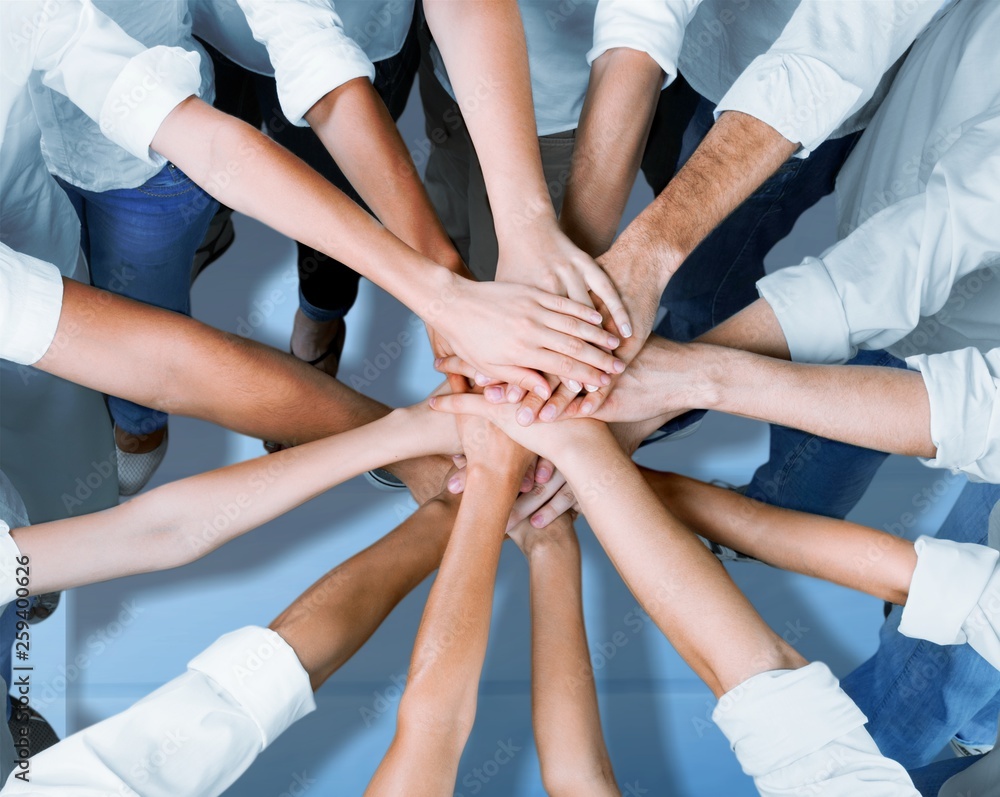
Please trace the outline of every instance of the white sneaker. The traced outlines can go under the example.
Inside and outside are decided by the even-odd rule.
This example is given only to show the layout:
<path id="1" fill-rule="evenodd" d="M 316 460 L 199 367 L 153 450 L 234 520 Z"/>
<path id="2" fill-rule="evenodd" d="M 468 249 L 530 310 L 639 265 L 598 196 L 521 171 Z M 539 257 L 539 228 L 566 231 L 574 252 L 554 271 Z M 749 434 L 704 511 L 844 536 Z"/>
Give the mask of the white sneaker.
<path id="1" fill-rule="evenodd" d="M 955 737 L 950 740 L 950 745 L 957 757 L 971 757 L 983 755 L 989 752 L 994 748 L 994 744 L 971 745 L 964 742 Z"/>
<path id="2" fill-rule="evenodd" d="M 151 451 L 140 454 L 125 452 L 115 446 L 119 486 L 119 495 L 123 497 L 131 496 L 137 493 L 145 487 L 163 460 L 167 450 L 169 437 L 169 430 L 167 430 L 159 446 Z"/>

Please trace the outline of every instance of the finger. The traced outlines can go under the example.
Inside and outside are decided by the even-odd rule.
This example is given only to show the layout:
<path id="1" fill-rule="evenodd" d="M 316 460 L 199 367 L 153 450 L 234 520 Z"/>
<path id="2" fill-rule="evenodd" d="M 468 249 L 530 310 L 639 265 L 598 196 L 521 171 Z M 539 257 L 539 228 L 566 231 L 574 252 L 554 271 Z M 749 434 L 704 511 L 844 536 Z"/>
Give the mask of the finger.
<path id="1" fill-rule="evenodd" d="M 499 385 L 495 385 L 484 388 L 483 394 L 487 401 L 494 404 L 505 403 L 507 402 L 506 392 L 503 386 Z"/>
<path id="2" fill-rule="evenodd" d="M 560 385 L 551 397 L 540 410 L 537 417 L 544 422 L 552 422 L 563 416 L 567 408 L 578 396 L 580 390 L 575 390 L 565 385 Z"/>
<path id="3" fill-rule="evenodd" d="M 583 268 L 583 273 L 590 290 L 603 302 L 616 328 L 624 338 L 632 337 L 632 330 L 630 317 L 618 292 L 611 279 L 596 262 L 588 261 Z"/>
<path id="4" fill-rule="evenodd" d="M 463 454 L 458 454 L 452 456 L 453 463 L 456 468 L 460 470 L 465 468 L 467 465 L 467 457 Z"/>
<path id="5" fill-rule="evenodd" d="M 476 385 L 482 387 L 500 384 L 504 381 L 503 380 L 484 374 L 476 370 L 474 377 L 474 381 Z"/>
<path id="6" fill-rule="evenodd" d="M 576 503 L 576 499 L 570 486 L 565 483 L 551 500 L 531 516 L 530 521 L 531 525 L 536 528 L 543 528 L 548 525 L 558 517 L 573 508 Z"/>
<path id="7" fill-rule="evenodd" d="M 535 481 L 535 472 L 537 459 L 528 464 L 520 489 L 520 493 L 526 493 L 534 487 Z"/>
<path id="8" fill-rule="evenodd" d="M 528 367 L 507 366 L 494 369 L 504 382 L 520 387 L 527 392 L 531 392 L 547 400 L 552 392 L 547 380 L 541 373 Z M 546 354 L 542 350 L 540 354 Z"/>
<path id="9" fill-rule="evenodd" d="M 596 325 L 603 324 L 603 317 L 590 303 L 584 304 L 577 301 L 540 290 L 536 290 L 533 295 L 537 302 L 544 308 L 552 312 L 577 318 L 581 320 Z"/>
<path id="10" fill-rule="evenodd" d="M 578 415 L 582 417 L 592 416 L 603 404 L 607 399 L 613 389 L 613 385 L 608 385 L 595 392 L 586 394 L 583 398 L 579 406 Z"/>
<path id="11" fill-rule="evenodd" d="M 550 350 L 570 356 L 574 359 L 592 366 L 610 375 L 615 375 L 623 372 L 626 367 L 625 362 L 606 351 L 593 345 L 584 342 L 578 338 L 553 331 L 549 331 L 540 335 L 538 339 L 541 345 Z M 591 380 L 577 380 L 591 384 L 602 385 L 606 382 L 595 382 Z"/>
<path id="12" fill-rule="evenodd" d="M 586 397 L 584 396 L 575 396 L 564 410 L 562 418 L 571 418 L 579 416 L 581 406 Z"/>
<path id="13" fill-rule="evenodd" d="M 534 422 L 538 415 L 539 411 L 545 403 L 546 400 L 534 393 L 530 393 L 522 400 L 521 405 L 518 409 L 515 417 L 518 423 L 523 426 L 529 426 Z"/>
<path id="14" fill-rule="evenodd" d="M 508 385 L 506 392 L 506 399 L 508 403 L 515 404 L 519 403 L 525 397 L 525 391 L 520 387 L 512 385 Z"/>
<path id="15" fill-rule="evenodd" d="M 564 282 L 567 297 L 580 304 L 590 307 L 594 307 L 594 303 L 589 291 L 587 283 L 578 270 L 573 269 L 569 276 Z"/>
<path id="16" fill-rule="evenodd" d="M 546 373 L 551 374 L 563 380 L 572 380 L 581 386 L 585 383 L 592 383 L 601 385 L 610 384 L 610 376 L 599 369 L 564 354 L 542 349 L 537 352 L 529 365 Z M 544 399 L 548 400 L 551 396 L 551 389 Z"/>
<path id="17" fill-rule="evenodd" d="M 452 494 L 460 494 L 464 492 L 467 475 L 467 470 L 459 470 L 448 479 L 447 486 L 448 492 Z"/>
<path id="18" fill-rule="evenodd" d="M 454 414 L 467 414 L 482 417 L 490 417 L 492 408 L 482 396 L 467 393 L 432 397 L 429 400 L 429 405 L 433 410 Z"/>
<path id="19" fill-rule="evenodd" d="M 602 348 L 611 349 L 617 348 L 621 342 L 617 336 L 602 328 L 568 316 L 550 314 L 545 317 L 546 326 L 555 331 L 587 342 Z"/>
<path id="20" fill-rule="evenodd" d="M 536 465 L 534 478 L 536 484 L 545 484 L 550 481 L 555 472 L 555 467 L 552 462 L 543 457 L 539 457 Z"/>
<path id="21" fill-rule="evenodd" d="M 447 377 L 448 386 L 453 394 L 463 394 L 469 392 L 468 384 L 465 378 L 457 374 L 448 374 Z"/>
<path id="22" fill-rule="evenodd" d="M 513 505 L 507 528 L 508 532 L 518 524 L 531 516 L 552 498 L 566 482 L 562 474 L 557 471 L 549 482 L 545 484 L 536 484 L 529 492 L 519 496 Z"/>
<path id="23" fill-rule="evenodd" d="M 469 379 L 474 379 L 477 372 L 475 368 L 457 355 L 434 359 L 434 369 L 442 373 L 450 373 L 459 374 Z"/>

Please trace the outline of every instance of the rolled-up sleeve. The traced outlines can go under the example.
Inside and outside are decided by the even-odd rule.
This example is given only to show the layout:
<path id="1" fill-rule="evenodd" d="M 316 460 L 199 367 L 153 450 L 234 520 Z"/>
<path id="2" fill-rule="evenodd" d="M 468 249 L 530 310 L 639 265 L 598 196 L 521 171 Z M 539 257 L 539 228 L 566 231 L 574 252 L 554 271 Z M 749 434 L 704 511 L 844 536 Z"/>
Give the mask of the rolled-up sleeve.
<path id="1" fill-rule="evenodd" d="M 291 648 L 275 631 L 251 626 L 226 635 L 190 662 L 187 671 L 123 712 L 75 734 L 32 758 L 30 784 L 10 776 L 3 793 L 84 797 L 103 797 L 110 794 L 141 794 L 145 797 L 213 797 L 225 791 L 284 729 L 316 708 L 308 676 Z"/>
<path id="2" fill-rule="evenodd" d="M 185 98 L 198 95 L 201 83 L 200 55 L 175 47 L 155 47 L 148 49 L 130 37 L 115 23 L 86 0 L 79 2 L 52 0 L 42 7 L 43 23 L 35 27 L 32 67 L 40 71 L 45 85 L 65 95 L 99 125 L 106 136 L 136 157 L 153 164 L 163 164 L 163 159 L 150 151 L 149 146 L 162 121 Z"/>
<path id="3" fill-rule="evenodd" d="M 921 461 L 930 466 L 965 473 L 972 480 L 1000 484 L 1000 348 L 984 353 L 974 347 L 946 353 L 914 356 L 907 359 L 907 365 L 921 373 L 928 393 L 931 415 L 931 438 L 937 448 L 937 455 L 934 459 Z"/>
<path id="4" fill-rule="evenodd" d="M 62 308 L 63 287 L 61 274 L 55 266 L 35 258 L 16 252 L 0 242 L 0 358 L 22 365 L 32 365 L 46 353 L 55 337 Z"/>
<path id="5" fill-rule="evenodd" d="M 806 156 L 872 97 L 884 73 L 899 59 L 941 6 L 940 0 L 881 0 L 877 2 L 830 2 L 826 0 L 803 0 L 770 50 L 755 58 L 729 89 L 716 108 L 716 115 L 733 109 L 762 120 L 791 142 L 801 145 L 800 156 Z"/>
<path id="6" fill-rule="evenodd" d="M 595 15 L 594 45 L 587 55 L 588 65 L 612 48 L 627 48 L 647 53 L 663 70 L 666 76 L 664 87 L 673 81 L 677 74 L 677 63 L 686 28 L 702 0 L 682 0 L 678 2 L 662 0 L 599 0 Z"/>
<path id="7" fill-rule="evenodd" d="M 818 258 L 809 258 L 799 265 L 779 270 L 757 282 L 758 291 L 774 311 L 795 361 L 833 364 L 851 358 L 858 348 L 881 349 L 896 343 L 915 328 L 921 317 L 936 314 L 946 303 L 956 282 L 964 276 L 999 261 L 996 236 L 1000 190 L 1000 115 L 985 115 L 970 122 L 930 172 L 924 192 L 895 203 L 877 213 Z"/>
<path id="8" fill-rule="evenodd" d="M 320 99 L 334 89 L 350 80 L 363 77 L 373 81 L 375 72 L 373 65 L 361 47 L 345 33 L 343 23 L 330 0 L 238 0 L 256 40 L 265 45 L 275 74 L 281 108 L 286 117 L 296 126 L 306 126 L 304 115 Z"/>

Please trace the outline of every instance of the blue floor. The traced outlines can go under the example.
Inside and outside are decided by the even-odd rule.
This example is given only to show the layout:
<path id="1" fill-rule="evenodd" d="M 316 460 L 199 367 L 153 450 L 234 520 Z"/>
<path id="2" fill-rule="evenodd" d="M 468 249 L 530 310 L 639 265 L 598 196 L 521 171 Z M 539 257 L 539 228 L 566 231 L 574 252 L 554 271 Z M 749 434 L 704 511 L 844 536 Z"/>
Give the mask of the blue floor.
<path id="1" fill-rule="evenodd" d="M 49 703 L 59 729 L 76 729 L 117 712 L 183 670 L 188 660 L 222 633 L 246 624 L 266 624 L 317 577 L 390 530 L 414 508 L 410 499 L 376 491 L 358 477 L 181 571 L 137 577 L 76 591 L 60 621 L 37 627 L 39 643 L 59 648 L 64 626 L 67 661 L 89 650 L 89 661 Z M 654 627 L 636 619 L 635 603 L 584 522 L 578 523 L 584 554 L 587 629 L 594 659 L 604 727 L 618 781 L 625 795 L 727 796 L 756 794 L 710 719 L 712 697 Z M 360 795 L 390 742 L 400 690 L 429 582 L 405 600 L 370 641 L 318 694 L 319 708 L 266 751 L 229 793 L 245 797 L 303 794 Z M 543 795 L 531 732 L 527 570 L 521 554 L 509 544 L 501 562 L 492 632 L 483 679 L 476 727 L 461 763 L 456 795 Z M 809 658 L 825 660 L 839 676 L 847 673 L 873 651 L 882 614 L 881 602 L 839 588 L 757 565 L 737 565 L 730 570 L 768 622 Z M 206 322 L 286 349 L 295 301 L 293 244 L 254 222 L 239 217 L 235 247 L 200 279 L 194 294 L 194 315 Z M 646 448 L 639 457 L 643 464 L 738 484 L 746 481 L 766 454 L 766 428 L 751 421 L 710 415 L 699 433 L 683 441 Z M 896 456 L 887 462 L 853 519 L 879 527 L 891 526 L 907 511 L 917 517 L 909 536 L 935 531 L 957 494 L 961 481 Z M 263 453 L 259 442 L 196 420 L 172 419 L 170 450 L 155 485 Z M 409 313 L 388 296 L 367 283 L 351 316 L 342 379 L 363 374 L 365 363 L 412 322 Z M 437 384 L 426 340 L 416 335 L 413 347 L 372 383 L 369 393 L 394 405 L 418 400 Z M 825 248 L 833 231 L 832 200 L 812 210 L 773 256 L 776 266 Z M 914 504 L 920 490 L 939 481 L 944 497 L 921 513 Z M 403 123 L 409 144 L 419 144 L 419 109 L 411 108 Z M 648 200 L 648 190 L 637 189 L 630 213 Z"/>

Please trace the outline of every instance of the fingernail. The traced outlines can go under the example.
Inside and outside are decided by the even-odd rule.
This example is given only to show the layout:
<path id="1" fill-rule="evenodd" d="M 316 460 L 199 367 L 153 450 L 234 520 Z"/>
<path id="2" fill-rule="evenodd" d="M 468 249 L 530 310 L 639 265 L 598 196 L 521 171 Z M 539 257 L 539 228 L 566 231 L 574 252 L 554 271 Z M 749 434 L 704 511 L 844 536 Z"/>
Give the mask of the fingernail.
<path id="1" fill-rule="evenodd" d="M 484 395 L 489 402 L 493 403 L 500 403 L 504 400 L 503 388 L 496 386 L 492 386 L 485 388 Z"/>
<path id="2" fill-rule="evenodd" d="M 585 389 L 589 392 L 595 392 L 600 389 L 599 388 L 598 386 L 588 384 Z"/>
<path id="3" fill-rule="evenodd" d="M 539 385 L 533 388 L 533 392 L 540 397 L 547 400 L 551 394 L 545 390 L 546 389 Z"/>
<path id="4" fill-rule="evenodd" d="M 460 483 L 456 477 L 448 481 L 448 487 L 449 491 L 453 493 L 457 491 L 459 487 Z"/>
<path id="5" fill-rule="evenodd" d="M 621 332 L 625 338 L 630 338 L 632 335 L 632 329 L 630 324 L 624 324 L 621 328 Z"/>
<path id="6" fill-rule="evenodd" d="M 580 413 L 583 415 L 588 415 L 592 413 L 594 409 L 593 404 L 585 402 L 580 409 Z"/>
<path id="7" fill-rule="evenodd" d="M 617 373 L 622 373 L 626 368 L 626 364 L 622 361 L 616 358 L 613 362 L 613 370 Z"/>
<path id="8" fill-rule="evenodd" d="M 485 375 L 477 373 L 475 377 L 475 383 L 480 386 L 484 386 L 489 380 Z"/>
<path id="9" fill-rule="evenodd" d="M 520 388 L 513 388 L 513 387 L 508 390 L 506 398 L 508 402 L 514 404 L 520 402 L 521 398 L 523 397 Z"/>
<path id="10" fill-rule="evenodd" d="M 591 314 L 591 321 L 595 324 L 599 324 L 603 322 L 603 318 L 601 314 L 595 311 L 595 312 Z"/>
<path id="11" fill-rule="evenodd" d="M 575 392 L 580 392 L 583 386 L 578 382 L 574 380 L 568 380 L 567 385 Z"/>
<path id="12" fill-rule="evenodd" d="M 555 419 L 557 413 L 557 409 L 553 406 L 545 406 L 542 410 L 539 416 L 540 419 L 544 421 L 551 421 Z"/>
<path id="13" fill-rule="evenodd" d="M 443 358 L 435 358 L 434 362 L 434 366 L 435 368 L 439 368 L 443 362 Z"/>
<path id="14" fill-rule="evenodd" d="M 431 397 L 429 400 L 429 405 L 432 409 L 435 408 L 437 400 L 436 397 Z"/>
<path id="15" fill-rule="evenodd" d="M 541 515 L 536 515 L 531 518 L 530 522 L 533 527 L 537 528 L 541 528 L 543 524 L 544 519 Z"/>
<path id="16" fill-rule="evenodd" d="M 620 341 L 617 337 L 609 336 L 608 339 L 608 347 L 612 349 L 616 348 L 620 345 Z"/>
<path id="17" fill-rule="evenodd" d="M 603 386 L 608 386 L 611 382 L 611 377 L 607 374 L 601 374 L 600 380 Z"/>
<path id="18" fill-rule="evenodd" d="M 526 408 L 522 408 L 517 413 L 515 417 L 519 425 L 526 426 L 531 425 L 533 420 L 533 416 L 530 410 Z"/>
<path id="19" fill-rule="evenodd" d="M 551 475 L 551 472 L 546 468 L 539 468 L 536 472 L 536 482 L 541 482 L 548 479 Z"/>

